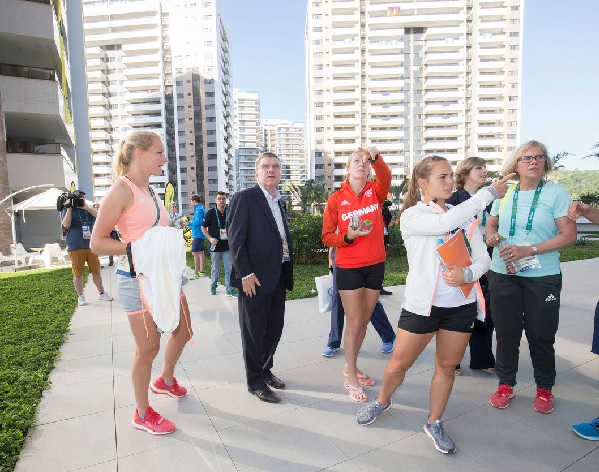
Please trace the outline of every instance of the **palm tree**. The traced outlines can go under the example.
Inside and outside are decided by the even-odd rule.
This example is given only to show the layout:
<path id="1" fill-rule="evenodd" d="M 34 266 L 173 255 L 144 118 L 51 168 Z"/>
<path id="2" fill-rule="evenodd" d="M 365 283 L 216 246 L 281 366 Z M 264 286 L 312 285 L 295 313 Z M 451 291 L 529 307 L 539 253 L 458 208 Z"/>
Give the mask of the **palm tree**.
<path id="1" fill-rule="evenodd" d="M 323 206 L 326 202 L 326 192 L 324 187 L 324 183 L 317 183 L 312 179 L 307 181 L 306 181 L 304 185 L 298 185 L 291 181 L 285 181 L 283 184 L 282 189 L 290 193 L 291 194 L 294 206 L 299 204 L 302 213 L 312 212 L 314 206 L 318 207 Z"/>

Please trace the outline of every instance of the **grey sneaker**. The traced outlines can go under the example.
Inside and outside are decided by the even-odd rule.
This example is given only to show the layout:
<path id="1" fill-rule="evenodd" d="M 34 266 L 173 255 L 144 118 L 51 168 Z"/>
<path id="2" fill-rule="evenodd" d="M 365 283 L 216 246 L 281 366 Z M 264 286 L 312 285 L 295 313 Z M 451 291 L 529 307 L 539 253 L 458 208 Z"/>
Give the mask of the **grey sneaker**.
<path id="1" fill-rule="evenodd" d="M 393 403 L 390 398 L 388 404 L 384 406 L 377 401 L 375 401 L 363 407 L 358 411 L 357 416 L 357 422 L 361 425 L 368 425 L 374 422 L 377 417 L 382 413 L 390 409 Z"/>
<path id="2" fill-rule="evenodd" d="M 455 452 L 456 448 L 454 443 L 445 432 L 443 426 L 442 421 L 437 420 L 432 424 L 427 423 L 422 427 L 426 433 L 433 441 L 436 449 L 440 452 L 446 454 Z"/>

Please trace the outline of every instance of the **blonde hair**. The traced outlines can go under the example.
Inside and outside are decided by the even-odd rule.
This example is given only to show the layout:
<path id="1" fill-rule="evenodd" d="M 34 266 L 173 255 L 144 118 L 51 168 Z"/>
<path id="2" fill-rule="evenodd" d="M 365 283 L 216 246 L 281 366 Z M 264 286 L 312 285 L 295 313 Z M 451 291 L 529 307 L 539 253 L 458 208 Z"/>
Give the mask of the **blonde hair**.
<path id="1" fill-rule="evenodd" d="M 160 140 L 160 136 L 153 132 L 149 131 L 133 131 L 125 139 L 121 141 L 119 149 L 117 153 L 114 165 L 114 171 L 116 178 L 125 175 L 128 171 L 134 158 L 134 150 L 137 148 L 146 151 L 151 147 L 155 139 Z"/>
<path id="2" fill-rule="evenodd" d="M 502 170 L 502 175 L 507 175 L 511 173 L 515 173 L 518 165 L 518 159 L 522 157 L 531 147 L 539 147 L 545 156 L 547 156 L 544 164 L 543 177 L 553 170 L 554 166 L 553 160 L 549 156 L 547 147 L 539 141 L 530 140 L 517 147 L 512 154 L 504 163 Z M 518 175 L 515 178 L 520 181 L 520 176 Z"/>
<path id="3" fill-rule="evenodd" d="M 421 190 L 417 183 L 421 179 L 426 180 L 430 177 L 434 165 L 439 162 L 448 162 L 446 158 L 436 155 L 430 155 L 425 157 L 417 163 L 412 172 L 407 191 L 404 195 L 403 203 L 400 214 L 409 208 L 416 205 L 416 203 L 422 199 L 421 194 Z"/>
<path id="4" fill-rule="evenodd" d="M 455 183 L 455 188 L 463 188 L 470 173 L 475 167 L 480 166 L 486 166 L 488 162 L 484 159 L 479 157 L 474 156 L 465 159 L 459 163 L 457 167 L 454 175 Z"/>

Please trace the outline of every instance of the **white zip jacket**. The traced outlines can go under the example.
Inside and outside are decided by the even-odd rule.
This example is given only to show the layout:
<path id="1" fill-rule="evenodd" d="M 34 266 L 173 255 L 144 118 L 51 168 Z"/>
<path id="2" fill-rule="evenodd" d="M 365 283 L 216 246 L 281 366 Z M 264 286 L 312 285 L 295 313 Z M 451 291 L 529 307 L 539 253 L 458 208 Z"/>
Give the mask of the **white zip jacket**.
<path id="1" fill-rule="evenodd" d="M 185 245 L 181 230 L 170 227 L 154 226 L 145 232 L 144 236 L 131 244 L 133 260 L 140 287 L 140 294 L 144 307 L 151 315 L 158 329 L 162 332 L 170 333 L 178 327 L 180 319 L 181 300 L 183 277 L 186 268 L 185 251 Z"/>
<path id="2" fill-rule="evenodd" d="M 488 206 L 495 198 L 492 192 L 485 187 L 481 189 L 468 200 L 454 207 L 448 206 L 449 210 L 445 212 L 436 204 L 427 205 L 421 202 L 403 212 L 400 218 L 400 229 L 407 252 L 409 267 L 402 307 L 408 311 L 423 316 L 429 316 L 441 270 L 440 261 L 436 251 L 438 238 L 459 227 L 463 227 L 468 235 L 472 253 L 472 264 L 470 268 L 476 282 L 490 267 L 491 261 L 482 238 L 482 234 L 474 215 Z M 484 321 L 484 300 L 478 281 L 475 285 L 478 305 L 478 318 Z M 473 222 L 475 227 L 471 227 Z"/>

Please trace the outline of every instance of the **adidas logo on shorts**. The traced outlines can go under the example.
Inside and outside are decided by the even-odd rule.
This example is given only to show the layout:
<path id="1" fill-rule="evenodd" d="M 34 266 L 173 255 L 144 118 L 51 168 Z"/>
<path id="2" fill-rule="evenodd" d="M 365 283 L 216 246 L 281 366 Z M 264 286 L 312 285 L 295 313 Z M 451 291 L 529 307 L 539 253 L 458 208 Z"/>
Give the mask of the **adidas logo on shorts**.
<path id="1" fill-rule="evenodd" d="M 545 303 L 546 302 L 556 301 L 556 297 L 552 294 L 548 294 L 550 295 L 545 299 Z"/>

